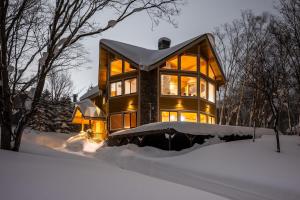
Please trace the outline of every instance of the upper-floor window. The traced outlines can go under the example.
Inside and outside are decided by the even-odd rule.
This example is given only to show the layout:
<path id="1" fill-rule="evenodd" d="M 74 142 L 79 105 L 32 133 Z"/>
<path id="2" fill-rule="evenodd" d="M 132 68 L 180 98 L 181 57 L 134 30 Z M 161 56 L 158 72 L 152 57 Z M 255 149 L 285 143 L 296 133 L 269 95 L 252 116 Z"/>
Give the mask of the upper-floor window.
<path id="1" fill-rule="evenodd" d="M 215 85 L 212 83 L 208 83 L 208 100 L 214 103 L 215 103 Z"/>
<path id="2" fill-rule="evenodd" d="M 131 78 L 133 79 L 129 79 L 125 80 L 125 94 L 129 94 L 136 93 L 137 89 L 137 79 L 135 78 Z"/>
<path id="3" fill-rule="evenodd" d="M 113 60 L 112 60 L 110 64 L 110 76 L 118 75 L 124 73 L 130 72 L 136 70 L 130 65 L 131 64 L 121 59 L 117 58 Z"/>
<path id="4" fill-rule="evenodd" d="M 207 99 L 207 81 L 201 78 L 200 81 L 200 97 L 206 99 Z"/>
<path id="5" fill-rule="evenodd" d="M 123 69 L 122 64 L 122 60 L 120 59 L 116 59 L 112 61 L 111 60 L 110 67 L 110 75 L 112 76 L 117 75 L 122 73 L 122 67 Z"/>
<path id="6" fill-rule="evenodd" d="M 186 71 L 195 71 L 196 73 L 197 69 L 197 57 L 196 55 L 192 55 L 186 54 L 187 55 L 182 55 L 181 58 L 181 70 Z"/>
<path id="7" fill-rule="evenodd" d="M 122 95 L 122 82 L 120 81 L 116 82 L 110 84 L 110 96 L 112 97 Z"/>
<path id="8" fill-rule="evenodd" d="M 165 75 L 161 75 L 161 94 L 164 95 L 178 95 L 178 76 L 176 75 L 167 75 L 163 74 Z"/>
<path id="9" fill-rule="evenodd" d="M 185 76 L 181 76 L 181 96 L 197 96 L 197 77 Z"/>
<path id="10" fill-rule="evenodd" d="M 166 61 L 165 66 L 162 68 L 166 69 L 169 69 L 178 70 L 178 60 L 177 56 L 175 57 L 174 57 Z"/>
<path id="11" fill-rule="evenodd" d="M 205 74 L 203 75 L 207 75 L 207 62 L 204 58 L 200 57 L 200 73 Z"/>

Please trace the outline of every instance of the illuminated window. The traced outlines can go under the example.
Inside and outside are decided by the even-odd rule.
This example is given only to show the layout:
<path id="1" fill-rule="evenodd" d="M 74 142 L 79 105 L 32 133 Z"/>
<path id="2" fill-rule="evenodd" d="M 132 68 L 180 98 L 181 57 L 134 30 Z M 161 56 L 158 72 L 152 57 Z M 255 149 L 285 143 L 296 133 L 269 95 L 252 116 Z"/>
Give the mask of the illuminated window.
<path id="1" fill-rule="evenodd" d="M 164 122 L 168 122 L 177 121 L 177 112 L 162 111 L 161 114 L 161 121 Z"/>
<path id="2" fill-rule="evenodd" d="M 180 121 L 187 122 L 197 122 L 197 113 L 187 112 L 181 112 Z"/>
<path id="3" fill-rule="evenodd" d="M 110 118 L 110 129 L 113 130 L 122 129 L 122 114 L 113 114 L 115 115 L 111 115 Z"/>
<path id="4" fill-rule="evenodd" d="M 207 123 L 207 115 L 206 114 L 202 114 L 201 112 L 200 117 L 200 123 Z"/>
<path id="5" fill-rule="evenodd" d="M 208 71 L 208 75 L 210 78 L 215 80 L 215 75 L 213 70 L 211 66 L 209 65 Z"/>
<path id="6" fill-rule="evenodd" d="M 132 128 L 136 127 L 136 118 L 137 120 L 136 116 L 136 112 L 131 112 L 133 113 L 125 113 L 124 116 L 124 128 Z"/>
<path id="7" fill-rule="evenodd" d="M 214 103 L 215 101 L 215 88 L 214 84 L 210 83 L 208 83 L 208 100 Z"/>
<path id="8" fill-rule="evenodd" d="M 131 79 L 125 80 L 125 94 L 129 94 L 136 93 L 137 89 L 137 80 L 138 79 L 135 78 Z"/>
<path id="9" fill-rule="evenodd" d="M 166 63 L 164 67 L 162 68 L 167 69 L 171 69 L 178 70 L 178 58 L 176 57 L 172 58 L 170 60 L 166 61 Z"/>
<path id="10" fill-rule="evenodd" d="M 115 82 L 110 84 L 110 96 L 112 97 L 122 95 L 122 83 L 120 80 L 119 82 Z"/>
<path id="11" fill-rule="evenodd" d="M 197 71 L 197 57 L 192 55 L 182 55 L 181 58 L 181 70 L 190 71 Z"/>
<path id="12" fill-rule="evenodd" d="M 197 79 L 196 77 L 182 76 L 181 77 L 181 96 L 197 96 Z"/>
<path id="13" fill-rule="evenodd" d="M 130 64 L 128 62 L 124 61 L 124 73 L 133 71 L 136 69 L 132 68 L 131 68 Z"/>
<path id="14" fill-rule="evenodd" d="M 200 58 L 200 72 L 205 75 L 207 75 L 207 63 L 205 59 L 204 58 Z"/>
<path id="15" fill-rule="evenodd" d="M 164 95 L 178 95 L 178 77 L 175 75 L 161 75 L 161 94 Z"/>
<path id="16" fill-rule="evenodd" d="M 208 123 L 211 124 L 215 124 L 215 117 L 211 116 L 208 116 Z"/>
<path id="17" fill-rule="evenodd" d="M 207 99 L 207 81 L 203 79 L 200 79 L 200 97 L 206 99 Z"/>
<path id="18" fill-rule="evenodd" d="M 110 64 L 110 76 L 119 75 L 117 74 L 122 74 L 122 60 L 120 59 L 115 59 L 117 60 L 113 60 Z"/>

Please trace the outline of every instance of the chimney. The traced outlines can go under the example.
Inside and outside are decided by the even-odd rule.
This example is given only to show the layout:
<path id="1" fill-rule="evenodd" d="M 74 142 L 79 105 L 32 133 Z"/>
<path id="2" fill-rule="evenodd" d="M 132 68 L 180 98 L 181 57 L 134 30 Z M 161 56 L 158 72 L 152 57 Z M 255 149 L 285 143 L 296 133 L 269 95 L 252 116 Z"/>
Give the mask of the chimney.
<path id="1" fill-rule="evenodd" d="M 73 102 L 76 103 L 77 101 L 78 94 L 73 94 Z"/>
<path id="2" fill-rule="evenodd" d="M 159 50 L 166 49 L 170 47 L 171 41 L 170 39 L 166 37 L 163 37 L 159 39 L 158 42 L 158 48 Z"/>

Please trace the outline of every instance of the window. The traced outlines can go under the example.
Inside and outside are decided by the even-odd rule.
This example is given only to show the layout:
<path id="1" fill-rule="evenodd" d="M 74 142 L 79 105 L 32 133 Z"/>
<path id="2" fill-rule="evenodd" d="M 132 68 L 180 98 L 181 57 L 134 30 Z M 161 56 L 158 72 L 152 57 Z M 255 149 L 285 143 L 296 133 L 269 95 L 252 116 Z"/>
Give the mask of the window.
<path id="1" fill-rule="evenodd" d="M 181 70 L 190 71 L 197 71 L 197 56 L 191 55 L 182 55 L 181 58 Z"/>
<path id="2" fill-rule="evenodd" d="M 122 82 L 120 81 L 118 82 L 111 83 L 110 92 L 110 96 L 112 97 L 122 95 Z"/>
<path id="3" fill-rule="evenodd" d="M 181 96 L 197 96 L 197 79 L 196 77 L 182 76 L 181 77 Z"/>
<path id="4" fill-rule="evenodd" d="M 161 122 L 168 122 L 177 121 L 177 112 L 162 111 L 161 114 Z"/>
<path id="5" fill-rule="evenodd" d="M 201 112 L 200 117 L 200 123 L 207 123 L 207 115 L 206 114 L 202 114 Z"/>
<path id="6" fill-rule="evenodd" d="M 181 114 L 180 121 L 187 122 L 197 122 L 197 113 L 187 112 L 181 112 Z"/>
<path id="7" fill-rule="evenodd" d="M 169 69 L 178 70 L 178 58 L 176 57 L 172 58 L 170 60 L 166 61 L 165 66 L 162 68 L 166 69 Z"/>
<path id="8" fill-rule="evenodd" d="M 128 62 L 124 61 L 124 73 L 133 71 L 136 69 L 132 68 L 131 68 L 130 64 Z"/>
<path id="9" fill-rule="evenodd" d="M 137 80 L 138 79 L 135 78 L 131 79 L 125 80 L 125 94 L 129 94 L 136 93 L 137 89 Z"/>
<path id="10" fill-rule="evenodd" d="M 120 59 L 117 59 L 113 60 L 110 64 L 110 76 L 112 76 L 117 75 L 122 73 L 122 60 Z"/>
<path id="11" fill-rule="evenodd" d="M 208 123 L 211 124 L 215 124 L 215 117 L 211 116 L 208 116 Z"/>
<path id="12" fill-rule="evenodd" d="M 125 113 L 124 116 L 124 128 L 132 128 L 136 127 L 136 112 L 131 112 L 133 113 Z"/>
<path id="13" fill-rule="evenodd" d="M 205 74 L 203 75 L 207 75 L 207 61 L 203 58 L 201 56 L 200 61 L 200 73 Z"/>
<path id="14" fill-rule="evenodd" d="M 215 103 L 215 88 L 214 84 L 210 83 L 208 83 L 208 92 L 209 92 L 208 96 L 208 100 L 214 103 Z"/>
<path id="15" fill-rule="evenodd" d="M 213 70 L 211 66 L 212 65 L 210 65 L 209 64 L 208 75 L 211 79 L 215 80 L 215 75 Z"/>
<path id="16" fill-rule="evenodd" d="M 203 79 L 200 79 L 200 97 L 206 99 L 207 99 L 207 81 Z"/>
<path id="17" fill-rule="evenodd" d="M 178 95 L 178 77 L 175 75 L 161 75 L 161 94 L 164 95 Z"/>
<path id="18" fill-rule="evenodd" d="M 115 115 L 111 115 L 110 118 L 110 129 L 113 130 L 121 129 L 122 127 L 122 114 L 113 114 Z"/>

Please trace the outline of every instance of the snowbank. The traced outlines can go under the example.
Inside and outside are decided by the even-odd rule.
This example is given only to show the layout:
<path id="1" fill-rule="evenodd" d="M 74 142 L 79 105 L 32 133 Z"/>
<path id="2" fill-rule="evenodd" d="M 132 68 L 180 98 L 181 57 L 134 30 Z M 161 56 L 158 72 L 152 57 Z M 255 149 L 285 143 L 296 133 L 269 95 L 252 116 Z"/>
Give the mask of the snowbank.
<path id="1" fill-rule="evenodd" d="M 241 135 L 239 136 L 252 135 L 253 133 L 253 128 L 251 127 L 234 126 L 224 125 L 209 124 L 205 124 L 186 122 L 158 122 L 156 123 L 152 123 L 144 125 L 131 129 L 119 131 L 112 134 L 112 136 L 133 133 L 156 130 L 173 129 L 174 129 L 179 132 L 188 134 L 197 135 L 215 135 L 219 136 L 234 135 Z M 265 128 L 256 128 L 256 134 L 258 137 L 262 135 L 268 134 L 272 134 L 275 132 L 271 129 Z"/>

